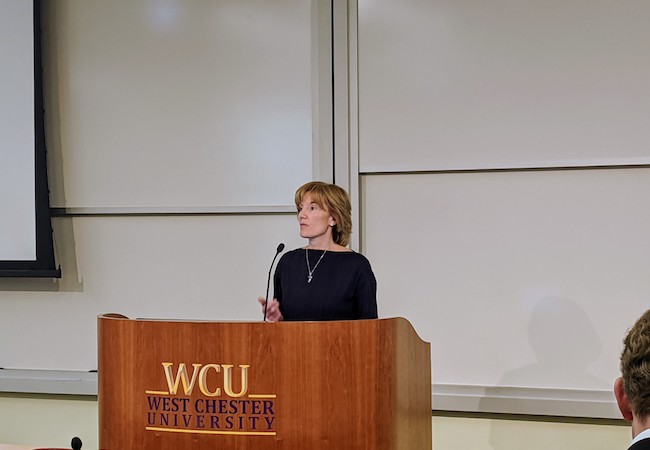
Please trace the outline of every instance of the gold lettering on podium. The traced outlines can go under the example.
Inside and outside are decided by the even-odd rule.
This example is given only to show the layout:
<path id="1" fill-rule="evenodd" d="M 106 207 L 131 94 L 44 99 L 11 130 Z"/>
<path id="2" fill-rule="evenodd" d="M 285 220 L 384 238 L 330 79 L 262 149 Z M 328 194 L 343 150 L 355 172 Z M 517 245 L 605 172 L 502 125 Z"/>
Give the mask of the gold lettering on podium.
<path id="1" fill-rule="evenodd" d="M 163 362 L 163 366 L 169 391 L 168 392 L 172 395 L 176 395 L 180 382 L 182 381 L 184 391 L 186 395 L 190 395 L 193 390 L 196 379 L 199 372 L 196 370 L 201 367 L 201 364 L 193 364 L 193 368 L 194 368 L 191 381 L 189 382 L 187 368 L 185 363 L 180 364 L 175 378 L 173 378 L 172 369 L 173 363 Z"/>
<path id="2" fill-rule="evenodd" d="M 209 370 L 213 370 L 219 374 L 223 368 L 223 388 L 226 395 L 230 397 L 243 397 L 248 391 L 248 372 L 250 365 L 238 365 L 241 372 L 241 389 L 237 393 L 233 391 L 233 364 L 210 364 L 204 365 L 197 363 L 192 364 L 193 370 L 192 375 L 190 380 L 186 363 L 180 363 L 175 377 L 173 373 L 173 363 L 167 362 L 162 363 L 168 387 L 168 393 L 172 395 L 177 395 L 180 384 L 182 384 L 185 395 L 191 395 L 193 391 L 198 377 L 198 383 L 200 391 L 207 397 L 216 397 L 221 395 L 221 388 L 210 389 L 207 382 Z"/>
<path id="3" fill-rule="evenodd" d="M 224 369 L 224 383 L 223 385 L 225 393 L 230 397 L 235 397 L 235 398 L 244 396 L 248 390 L 248 371 L 249 365 L 240 365 L 241 373 L 241 390 L 239 393 L 235 393 L 232 389 L 232 371 L 233 365 L 224 365 L 220 366 Z"/>
<path id="4" fill-rule="evenodd" d="M 276 436 L 276 394 L 249 393 L 249 364 L 242 364 L 192 363 L 190 369 L 188 363 L 161 362 L 168 390 L 145 390 L 147 408 L 145 429 L 158 432 L 253 436 Z"/>

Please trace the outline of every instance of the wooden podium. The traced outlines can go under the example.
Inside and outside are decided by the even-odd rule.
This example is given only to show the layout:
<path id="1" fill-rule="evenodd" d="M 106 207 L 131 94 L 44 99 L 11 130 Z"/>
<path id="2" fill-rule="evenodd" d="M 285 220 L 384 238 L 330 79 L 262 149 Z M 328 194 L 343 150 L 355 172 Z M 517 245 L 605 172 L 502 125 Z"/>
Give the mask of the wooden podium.
<path id="1" fill-rule="evenodd" d="M 98 316 L 99 450 L 149 449 L 154 450 L 199 450 L 208 449 L 241 450 L 357 450 L 428 450 L 432 449 L 430 346 L 419 338 L 408 321 L 401 318 L 357 321 L 256 323 L 152 320 L 132 320 L 116 314 Z"/>

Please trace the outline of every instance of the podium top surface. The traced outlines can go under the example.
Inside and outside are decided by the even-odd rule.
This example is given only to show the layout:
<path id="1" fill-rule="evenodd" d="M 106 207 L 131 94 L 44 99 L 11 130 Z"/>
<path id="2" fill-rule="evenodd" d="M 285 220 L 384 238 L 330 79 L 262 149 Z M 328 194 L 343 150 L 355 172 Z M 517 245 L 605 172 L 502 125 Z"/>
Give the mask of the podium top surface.
<path id="1" fill-rule="evenodd" d="M 428 343 L 422 339 L 414 328 L 410 321 L 402 317 L 337 321 L 291 321 L 273 322 L 251 321 L 224 321 L 208 319 L 187 319 L 165 318 L 129 318 L 128 316 L 118 313 L 105 313 L 97 316 L 98 320 L 121 320 L 143 322 L 184 323 L 199 324 L 221 324 L 234 326 L 239 325 L 266 327 L 269 326 L 278 326 L 287 327 L 296 326 L 298 327 L 307 325 L 327 327 L 347 323 L 351 324 L 356 323 L 360 324 L 367 323 L 388 323 L 395 322 L 401 327 L 408 329 L 423 342 Z"/>

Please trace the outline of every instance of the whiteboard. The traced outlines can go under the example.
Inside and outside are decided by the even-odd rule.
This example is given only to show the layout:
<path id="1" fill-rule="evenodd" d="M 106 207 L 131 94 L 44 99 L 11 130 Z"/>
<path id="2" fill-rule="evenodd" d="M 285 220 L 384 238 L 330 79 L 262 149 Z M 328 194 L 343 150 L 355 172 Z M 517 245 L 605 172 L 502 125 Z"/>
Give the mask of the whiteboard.
<path id="1" fill-rule="evenodd" d="M 380 317 L 403 316 L 410 320 L 423 339 L 432 343 L 432 383 L 463 385 L 610 390 L 616 376 L 623 335 L 647 307 L 650 289 L 650 209 L 646 208 L 650 187 L 650 169 L 610 169 L 600 170 L 364 176 L 362 182 L 363 245 L 377 277 Z"/>
<path id="2" fill-rule="evenodd" d="M 81 371 L 96 369 L 96 315 L 114 311 L 131 317 L 208 318 L 216 320 L 262 320 L 257 297 L 265 294 L 266 276 L 278 243 L 284 242 L 288 249 L 302 246 L 292 204 L 295 189 L 313 177 L 312 155 L 329 149 L 314 148 L 312 119 L 317 100 L 312 100 L 312 84 L 319 75 L 312 49 L 316 17 L 311 0 L 251 1 L 153 0 L 69 0 L 42 4 L 45 122 L 52 205 L 66 210 L 53 220 L 57 257 L 63 271 L 61 280 L 0 280 L 0 368 Z M 67 208 L 88 208 L 90 216 L 67 215 Z"/>
<path id="3" fill-rule="evenodd" d="M 358 22 L 359 122 L 360 169 L 361 173 L 466 169 L 650 164 L 650 83 L 650 53 L 647 46 L 650 41 L 650 3 L 637 0 L 539 0 L 523 2 L 507 0 L 486 1 L 359 0 Z"/>
<path id="4" fill-rule="evenodd" d="M 132 318 L 148 318 L 262 321 L 262 310 L 256 298 L 266 295 L 267 274 L 279 242 L 285 243 L 287 251 L 305 245 L 300 237 L 295 214 L 285 215 L 244 215 L 189 217 L 181 216 L 159 217 L 94 217 L 54 218 L 54 227 L 58 236 L 73 235 L 73 242 L 68 242 L 60 256 L 64 261 L 63 279 L 48 293 L 0 289 L 0 301 L 3 313 L 0 317 L 0 367 L 7 369 L 25 369 L 85 371 L 97 369 L 97 315 L 112 312 L 120 313 Z"/>
<path id="5" fill-rule="evenodd" d="M 68 0 L 44 4 L 46 97 L 54 101 L 46 112 L 50 125 L 48 137 L 50 148 L 62 148 L 51 157 L 52 184 L 62 186 L 53 192 L 52 206 L 73 208 L 250 206 L 287 204 L 295 188 L 312 177 L 312 83 L 312 37 L 312 0 L 285 0 L 270 2 L 262 0 L 177 1 L 137 0 Z"/>

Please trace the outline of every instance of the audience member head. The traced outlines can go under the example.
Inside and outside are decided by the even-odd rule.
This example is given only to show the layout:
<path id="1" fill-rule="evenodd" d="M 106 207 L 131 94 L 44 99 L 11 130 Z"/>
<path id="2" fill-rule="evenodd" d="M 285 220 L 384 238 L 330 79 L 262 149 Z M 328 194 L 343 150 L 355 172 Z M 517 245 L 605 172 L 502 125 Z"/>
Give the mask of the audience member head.
<path id="1" fill-rule="evenodd" d="M 618 405 L 624 418 L 632 423 L 634 437 L 645 429 L 650 428 L 650 309 L 640 317 L 628 332 L 624 340 L 624 348 L 621 355 L 620 366 L 622 376 L 616 380 L 614 390 Z"/>

